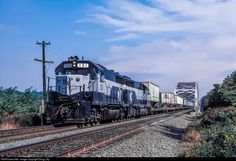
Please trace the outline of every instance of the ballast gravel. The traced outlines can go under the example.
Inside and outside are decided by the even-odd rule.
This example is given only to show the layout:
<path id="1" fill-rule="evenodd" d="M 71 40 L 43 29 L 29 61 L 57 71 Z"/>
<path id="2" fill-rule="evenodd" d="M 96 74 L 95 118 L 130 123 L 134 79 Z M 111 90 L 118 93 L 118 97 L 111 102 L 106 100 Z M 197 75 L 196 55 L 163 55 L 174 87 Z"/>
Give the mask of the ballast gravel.
<path id="1" fill-rule="evenodd" d="M 178 157 L 181 152 L 181 145 L 185 142 L 182 139 L 182 135 L 190 122 L 194 121 L 194 117 L 191 113 L 189 114 L 183 114 L 182 116 L 174 118 L 174 116 L 170 119 L 166 119 L 160 120 L 149 125 L 143 128 L 143 132 L 131 137 L 127 138 L 121 140 L 99 149 L 80 156 L 85 157 Z"/>

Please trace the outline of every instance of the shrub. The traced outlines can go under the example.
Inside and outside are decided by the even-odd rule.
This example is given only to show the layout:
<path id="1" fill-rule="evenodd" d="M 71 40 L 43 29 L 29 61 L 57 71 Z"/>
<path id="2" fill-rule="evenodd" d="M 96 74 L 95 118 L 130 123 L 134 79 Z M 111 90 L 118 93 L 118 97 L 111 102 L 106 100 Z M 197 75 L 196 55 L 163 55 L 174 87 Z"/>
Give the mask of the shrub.
<path id="1" fill-rule="evenodd" d="M 18 115 L 14 114 L 10 115 L 8 113 L 4 113 L 3 120 L 2 118 L 2 123 L 0 124 L 0 128 L 3 129 L 8 129 L 21 127 L 32 126 L 39 125 L 41 124 L 41 120 L 39 116 L 34 114 L 22 114 Z"/>
<path id="2" fill-rule="evenodd" d="M 202 144 L 198 144 L 196 150 L 197 148 L 197 151 L 196 156 L 205 157 L 231 157 L 236 156 L 236 128 L 234 125 L 230 124 L 229 124 L 226 126 L 221 126 L 221 124 L 219 123 L 206 128 L 204 128 L 201 132 L 204 140 Z"/>
<path id="3" fill-rule="evenodd" d="M 27 114 L 23 115 L 19 115 L 16 121 L 17 122 L 18 122 L 21 127 L 30 126 L 34 125 L 33 124 L 32 118 L 31 115 Z"/>
<path id="4" fill-rule="evenodd" d="M 186 141 L 194 143 L 192 146 L 188 146 L 183 149 L 185 156 L 198 157 L 236 157 L 236 108 L 231 106 L 231 107 L 224 108 L 208 109 L 204 114 L 200 126 L 189 126 L 185 138 Z"/>
<path id="5" fill-rule="evenodd" d="M 203 126 L 207 126 L 217 123 L 228 124 L 230 122 L 235 122 L 236 118 L 236 109 L 235 107 L 231 107 L 225 108 L 225 107 L 223 108 L 209 109 L 204 113 L 203 118 L 201 122 L 202 127 Z"/>

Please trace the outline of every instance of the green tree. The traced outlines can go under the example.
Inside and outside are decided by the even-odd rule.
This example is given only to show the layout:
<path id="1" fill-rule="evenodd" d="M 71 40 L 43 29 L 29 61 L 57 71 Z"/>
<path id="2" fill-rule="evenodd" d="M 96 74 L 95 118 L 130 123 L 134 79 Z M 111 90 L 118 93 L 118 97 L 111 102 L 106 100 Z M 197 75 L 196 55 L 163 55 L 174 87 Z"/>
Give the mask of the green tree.
<path id="1" fill-rule="evenodd" d="M 42 98 L 42 93 L 35 91 L 37 90 L 32 90 L 32 87 L 25 90 L 25 92 L 21 92 L 17 90 L 17 87 L 4 89 L 1 86 L 0 89 L 0 115 L 1 115 L 5 112 L 9 113 L 10 114 L 14 113 L 21 114 L 37 113 L 41 98 Z"/>
<path id="2" fill-rule="evenodd" d="M 235 106 L 236 104 L 236 71 L 232 72 L 232 74 L 226 77 L 223 82 L 220 89 L 219 90 L 223 95 L 223 97 L 229 100 L 231 104 Z"/>
<path id="3" fill-rule="evenodd" d="M 218 107 L 227 106 L 231 105 L 231 104 L 228 98 L 225 97 L 223 93 L 222 93 L 220 89 L 221 89 L 221 85 L 219 84 L 214 84 L 213 86 L 215 87 L 209 92 L 208 93 L 206 97 L 206 108 L 211 108 Z"/>
<path id="4" fill-rule="evenodd" d="M 215 87 L 209 92 L 208 92 L 203 101 L 205 110 L 208 108 L 220 107 L 225 106 L 229 106 L 231 105 L 236 106 L 236 71 L 234 71 L 223 80 L 222 84 L 216 84 L 212 85 Z"/>

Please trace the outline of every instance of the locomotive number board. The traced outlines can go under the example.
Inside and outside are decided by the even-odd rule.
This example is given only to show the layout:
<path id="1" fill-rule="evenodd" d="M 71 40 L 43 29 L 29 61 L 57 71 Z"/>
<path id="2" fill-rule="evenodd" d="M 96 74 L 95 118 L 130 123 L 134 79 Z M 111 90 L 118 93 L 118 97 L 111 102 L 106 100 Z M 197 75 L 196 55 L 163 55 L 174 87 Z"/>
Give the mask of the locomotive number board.
<path id="1" fill-rule="evenodd" d="M 78 63 L 77 66 L 79 68 L 88 68 L 89 66 L 89 64 L 87 63 Z"/>

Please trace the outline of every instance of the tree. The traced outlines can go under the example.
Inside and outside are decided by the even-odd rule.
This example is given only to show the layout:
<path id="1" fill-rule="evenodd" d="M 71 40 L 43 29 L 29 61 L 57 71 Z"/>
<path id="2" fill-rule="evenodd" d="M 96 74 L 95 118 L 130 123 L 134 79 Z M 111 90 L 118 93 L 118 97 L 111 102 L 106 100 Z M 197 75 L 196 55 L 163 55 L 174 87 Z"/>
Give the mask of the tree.
<path id="1" fill-rule="evenodd" d="M 17 90 L 17 87 L 4 89 L 1 86 L 0 89 L 0 115 L 1 115 L 5 112 L 9 112 L 7 113 L 12 114 L 15 112 L 18 114 L 24 114 L 33 113 L 37 113 L 41 98 L 42 98 L 42 93 L 35 90 L 32 90 L 32 87 L 25 90 L 25 92 L 21 92 Z"/>
<path id="2" fill-rule="evenodd" d="M 215 87 L 209 92 L 208 92 L 204 99 L 204 105 L 205 109 L 210 108 L 218 107 L 227 106 L 233 105 L 236 106 L 236 71 L 235 71 L 230 75 L 229 75 L 223 80 L 222 84 L 216 84 L 212 85 Z"/>
<path id="3" fill-rule="evenodd" d="M 206 106 L 207 108 L 211 107 L 211 108 L 215 107 L 226 106 L 230 105 L 230 101 L 226 98 L 225 98 L 223 94 L 220 90 L 221 86 L 220 84 L 216 84 L 212 85 L 215 87 L 207 94 Z"/>
<path id="4" fill-rule="evenodd" d="M 236 71 L 233 71 L 231 75 L 226 77 L 223 82 L 219 91 L 222 93 L 225 98 L 229 100 L 231 104 L 235 106 L 236 104 Z"/>

